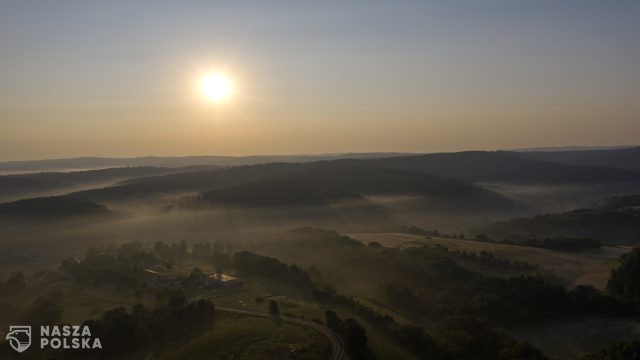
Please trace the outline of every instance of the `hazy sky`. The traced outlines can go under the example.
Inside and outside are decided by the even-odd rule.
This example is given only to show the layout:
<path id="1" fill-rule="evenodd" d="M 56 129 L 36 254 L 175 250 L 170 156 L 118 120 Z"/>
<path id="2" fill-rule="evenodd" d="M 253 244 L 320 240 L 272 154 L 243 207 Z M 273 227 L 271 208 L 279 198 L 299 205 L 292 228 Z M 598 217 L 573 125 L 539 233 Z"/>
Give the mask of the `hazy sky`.
<path id="1" fill-rule="evenodd" d="M 199 154 L 222 155 L 384 151 L 420 152 L 562 145 L 602 145 L 639 144 L 640 134 L 640 1 L 541 0 L 519 1 L 444 0 L 440 1 L 158 1 L 52 1 L 0 0 L 0 160 L 85 156 L 190 155 Z M 214 105 L 203 100 L 197 89 L 198 78 L 207 71 L 224 71 L 234 80 L 235 92 L 230 101 Z"/>

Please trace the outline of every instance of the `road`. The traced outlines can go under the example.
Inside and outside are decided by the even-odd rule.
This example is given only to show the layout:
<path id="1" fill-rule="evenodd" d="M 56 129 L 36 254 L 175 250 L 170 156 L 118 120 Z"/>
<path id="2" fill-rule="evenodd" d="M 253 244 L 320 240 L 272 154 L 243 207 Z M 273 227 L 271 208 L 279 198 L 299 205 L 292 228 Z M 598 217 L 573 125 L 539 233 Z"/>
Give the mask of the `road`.
<path id="1" fill-rule="evenodd" d="M 332 349 L 332 354 L 329 358 L 329 360 L 339 360 L 343 359 L 344 353 L 344 343 L 342 339 L 330 329 L 323 325 L 312 321 L 288 316 L 280 316 L 280 320 L 287 322 L 301 325 L 315 330 L 326 336 L 330 341 Z M 268 318 L 272 318 L 272 315 L 266 313 L 248 310 L 231 308 L 217 306 L 214 308 L 218 311 L 230 312 L 247 315 Z"/>

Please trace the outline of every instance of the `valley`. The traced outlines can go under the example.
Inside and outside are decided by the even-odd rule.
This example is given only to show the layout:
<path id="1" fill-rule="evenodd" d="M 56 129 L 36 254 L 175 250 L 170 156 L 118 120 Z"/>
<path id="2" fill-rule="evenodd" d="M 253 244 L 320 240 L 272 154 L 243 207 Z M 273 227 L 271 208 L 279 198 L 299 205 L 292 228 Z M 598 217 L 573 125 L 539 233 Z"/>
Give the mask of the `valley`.
<path id="1" fill-rule="evenodd" d="M 638 199 L 634 187 L 618 186 L 620 180 L 636 182 L 634 170 L 622 170 L 614 176 L 594 166 L 535 163 L 539 167 L 553 170 L 566 184 L 547 193 L 544 204 L 486 184 L 487 180 L 511 181 L 511 185 L 544 191 L 548 181 L 540 176 L 526 180 L 501 172 L 503 164 L 532 161 L 512 154 L 456 154 L 268 164 L 205 168 L 125 168 L 93 172 L 28 175 L 34 179 L 104 179 L 104 174 L 119 174 L 115 183 L 39 198 L 37 186 L 22 199 L 0 203 L 0 272 L 2 276 L 0 329 L 17 322 L 75 323 L 104 324 L 95 328 L 104 339 L 105 350 L 93 357 L 125 356 L 116 349 L 127 349 L 127 357 L 188 358 L 195 356 L 246 358 L 279 358 L 476 359 L 471 349 L 482 345 L 484 359 L 577 358 L 606 348 L 611 341 L 633 341 L 638 325 L 633 303 L 617 290 L 627 279 L 626 271 L 612 282 L 613 270 L 634 258 Z M 600 186 L 629 192 L 582 203 L 590 208 L 540 214 L 556 196 L 558 205 L 584 186 L 590 178 Z M 195 312 L 204 311 L 201 321 L 179 324 L 179 335 L 167 336 L 159 322 Z M 469 161 L 486 166 L 475 178 L 464 169 Z M 574 330 L 587 323 L 598 324 L 598 341 L 593 341 L 594 332 Z M 119 337 L 124 326 L 134 340 Z M 0 343 L 0 357 L 12 350 Z M 566 333 L 564 341 L 554 339 L 555 332 Z"/>

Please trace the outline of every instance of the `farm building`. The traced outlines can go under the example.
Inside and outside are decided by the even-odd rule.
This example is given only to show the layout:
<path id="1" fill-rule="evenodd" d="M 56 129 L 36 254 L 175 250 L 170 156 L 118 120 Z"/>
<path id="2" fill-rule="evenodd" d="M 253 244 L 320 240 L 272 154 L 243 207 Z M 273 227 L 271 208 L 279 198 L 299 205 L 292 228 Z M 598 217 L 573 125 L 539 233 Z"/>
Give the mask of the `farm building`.
<path id="1" fill-rule="evenodd" d="M 209 276 L 208 277 L 206 282 L 209 287 L 233 287 L 240 286 L 243 284 L 241 280 L 237 278 L 221 273 L 217 273 Z"/>

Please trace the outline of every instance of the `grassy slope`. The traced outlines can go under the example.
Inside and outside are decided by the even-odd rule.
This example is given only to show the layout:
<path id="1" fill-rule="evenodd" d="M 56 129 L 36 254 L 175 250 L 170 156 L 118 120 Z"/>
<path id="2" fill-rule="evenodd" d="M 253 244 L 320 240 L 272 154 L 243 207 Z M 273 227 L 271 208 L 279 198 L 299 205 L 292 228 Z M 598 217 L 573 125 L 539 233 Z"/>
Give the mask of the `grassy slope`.
<path id="1" fill-rule="evenodd" d="M 234 359 L 325 359 L 332 352 L 327 340 L 320 334 L 312 330 L 293 324 L 277 322 L 269 319 L 223 314 L 219 312 L 213 329 L 199 336 L 186 339 L 180 344 L 171 344 L 153 351 L 146 355 L 148 359 L 214 359 L 224 355 L 229 356 Z"/>
<path id="2" fill-rule="evenodd" d="M 240 316 L 219 311 L 214 329 L 206 333 L 172 341 L 165 346 L 149 349 L 145 353 L 146 358 L 163 359 L 205 359 L 216 358 L 223 353 L 237 355 L 239 359 L 288 359 L 289 350 L 295 349 L 299 359 L 325 359 L 330 350 L 327 340 L 320 334 L 293 324 L 277 324 L 268 319 Z M 25 310 L 36 297 L 53 294 L 55 300 L 62 305 L 65 310 L 62 320 L 71 323 L 80 323 L 84 320 L 98 316 L 104 311 L 120 306 L 128 308 L 135 303 L 141 302 L 150 307 L 154 307 L 154 299 L 147 294 L 141 298 L 135 298 L 128 292 L 115 291 L 112 286 L 98 287 L 83 286 L 67 281 L 57 281 L 50 284 L 41 284 L 5 299 L 0 305 L 0 325 L 0 329 L 8 329 L 8 325 L 18 322 Z M 267 303 L 256 304 L 255 297 L 267 294 L 280 294 L 279 302 L 281 313 L 291 313 L 307 319 L 324 320 L 325 307 L 304 298 L 304 293 L 292 286 L 268 279 L 237 274 L 231 269 L 225 269 L 231 273 L 240 276 L 245 283 L 245 287 L 239 290 L 211 293 L 207 295 L 215 303 L 222 306 L 267 312 Z M 378 359 L 414 359 L 412 355 L 362 319 L 345 309 L 334 308 L 342 319 L 354 317 L 366 328 L 369 339 L 369 347 Z M 201 267 L 208 272 L 212 270 L 206 267 Z M 3 338 L 5 333 L 0 330 L 0 334 Z"/>
<path id="3" fill-rule="evenodd" d="M 341 319 L 356 318 L 362 326 L 366 329 L 369 340 L 369 347 L 378 359 L 403 360 L 410 360 L 415 358 L 414 356 L 368 323 L 346 309 L 333 306 L 325 307 L 307 299 L 301 291 L 293 286 L 259 277 L 236 274 L 232 270 L 233 275 L 237 275 L 245 282 L 245 286 L 242 290 L 214 295 L 209 299 L 222 306 L 267 312 L 267 303 L 257 304 L 254 298 L 268 294 L 279 294 L 278 300 L 281 313 L 290 313 L 306 319 L 315 319 L 324 321 L 324 313 L 327 308 L 336 311 Z"/>

